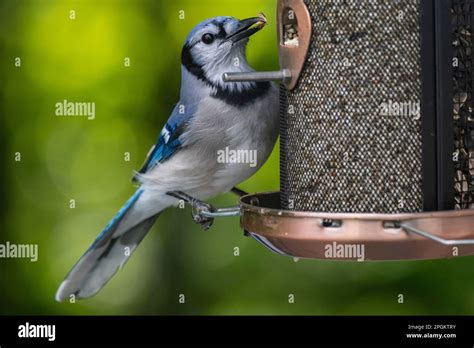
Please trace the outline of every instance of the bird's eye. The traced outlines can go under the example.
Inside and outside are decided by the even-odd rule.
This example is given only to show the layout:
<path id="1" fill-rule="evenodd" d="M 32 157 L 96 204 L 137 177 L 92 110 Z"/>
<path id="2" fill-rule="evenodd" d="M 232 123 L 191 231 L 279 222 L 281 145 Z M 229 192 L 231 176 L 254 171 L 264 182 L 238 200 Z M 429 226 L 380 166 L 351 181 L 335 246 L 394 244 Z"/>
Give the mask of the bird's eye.
<path id="1" fill-rule="evenodd" d="M 208 45 L 213 43 L 215 39 L 215 36 L 213 34 L 207 33 L 202 36 L 202 41 L 206 44 Z"/>

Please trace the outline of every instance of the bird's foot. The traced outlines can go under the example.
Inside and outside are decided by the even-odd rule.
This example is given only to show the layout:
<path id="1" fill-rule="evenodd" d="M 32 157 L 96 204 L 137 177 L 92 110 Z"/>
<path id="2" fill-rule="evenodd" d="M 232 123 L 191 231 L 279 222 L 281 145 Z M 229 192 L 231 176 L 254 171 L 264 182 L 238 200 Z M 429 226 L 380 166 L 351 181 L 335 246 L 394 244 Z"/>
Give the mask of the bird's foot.
<path id="1" fill-rule="evenodd" d="M 192 205 L 192 214 L 194 222 L 195 222 L 201 226 L 205 231 L 209 230 L 212 225 L 214 221 L 214 218 L 210 217 L 208 217 L 204 214 L 214 212 L 214 208 L 209 204 L 205 202 L 199 201 L 198 201 L 193 204 Z"/>
<path id="2" fill-rule="evenodd" d="M 211 213 L 215 210 L 211 205 L 205 202 L 201 201 L 182 192 L 179 191 L 167 192 L 168 195 L 183 201 L 191 205 L 192 209 L 192 216 L 195 223 L 199 224 L 204 230 L 208 231 L 214 222 L 214 218 L 206 216 L 206 213 Z"/>

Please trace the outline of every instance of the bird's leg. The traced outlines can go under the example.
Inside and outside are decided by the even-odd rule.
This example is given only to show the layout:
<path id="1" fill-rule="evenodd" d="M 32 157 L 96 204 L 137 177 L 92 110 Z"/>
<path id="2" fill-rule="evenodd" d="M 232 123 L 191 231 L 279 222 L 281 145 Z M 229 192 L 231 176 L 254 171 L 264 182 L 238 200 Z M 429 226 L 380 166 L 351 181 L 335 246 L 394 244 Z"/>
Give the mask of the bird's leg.
<path id="1" fill-rule="evenodd" d="M 235 194 L 240 197 L 242 197 L 248 195 L 248 193 L 236 187 L 235 187 L 233 188 L 232 188 L 231 192 Z"/>
<path id="2" fill-rule="evenodd" d="M 182 200 L 192 206 L 192 216 L 194 221 L 201 226 L 204 230 L 208 230 L 212 226 L 214 219 L 209 217 L 204 216 L 203 213 L 209 213 L 214 211 L 214 209 L 211 205 L 207 203 L 190 196 L 183 192 L 179 191 L 173 191 L 171 192 L 167 192 L 167 195 L 171 196 L 180 200 Z"/>

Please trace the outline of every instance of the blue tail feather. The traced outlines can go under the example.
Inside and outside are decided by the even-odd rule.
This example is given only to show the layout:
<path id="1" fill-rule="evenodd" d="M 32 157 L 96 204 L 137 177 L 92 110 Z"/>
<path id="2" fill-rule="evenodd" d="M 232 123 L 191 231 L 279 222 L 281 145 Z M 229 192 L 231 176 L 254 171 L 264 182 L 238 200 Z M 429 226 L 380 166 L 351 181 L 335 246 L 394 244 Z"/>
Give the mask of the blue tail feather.
<path id="1" fill-rule="evenodd" d="M 136 202 L 142 194 L 144 190 L 140 187 L 130 198 L 112 219 L 97 237 L 88 250 L 93 248 L 113 229 L 114 229 L 123 218 L 127 212 Z"/>
<path id="2" fill-rule="evenodd" d="M 134 207 L 142 195 L 144 190 L 139 188 L 108 224 L 95 240 L 89 248 L 72 269 L 57 291 L 56 298 L 59 302 L 73 295 L 80 298 L 89 297 L 98 292 L 123 265 L 128 259 L 153 225 L 159 215 L 159 211 L 155 215 L 144 218 L 140 217 L 140 210 L 136 210 Z M 115 233 L 126 216 L 128 222 L 133 221 L 133 224 L 121 227 L 120 235 Z"/>

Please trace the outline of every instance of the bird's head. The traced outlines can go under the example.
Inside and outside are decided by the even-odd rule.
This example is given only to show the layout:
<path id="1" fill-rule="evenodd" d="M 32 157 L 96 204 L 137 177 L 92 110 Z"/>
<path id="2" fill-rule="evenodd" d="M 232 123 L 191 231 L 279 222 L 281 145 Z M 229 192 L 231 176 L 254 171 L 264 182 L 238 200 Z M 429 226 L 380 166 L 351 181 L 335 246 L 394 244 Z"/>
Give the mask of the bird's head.
<path id="1" fill-rule="evenodd" d="M 262 15 L 259 17 L 255 17 L 241 20 L 231 17 L 217 17 L 205 20 L 198 25 L 191 31 L 186 40 L 182 52 L 182 66 L 198 78 L 216 85 L 222 84 L 222 75 L 226 72 L 240 72 L 250 70 L 246 60 L 246 47 L 250 37 L 264 27 L 266 23 L 266 18 Z"/>

